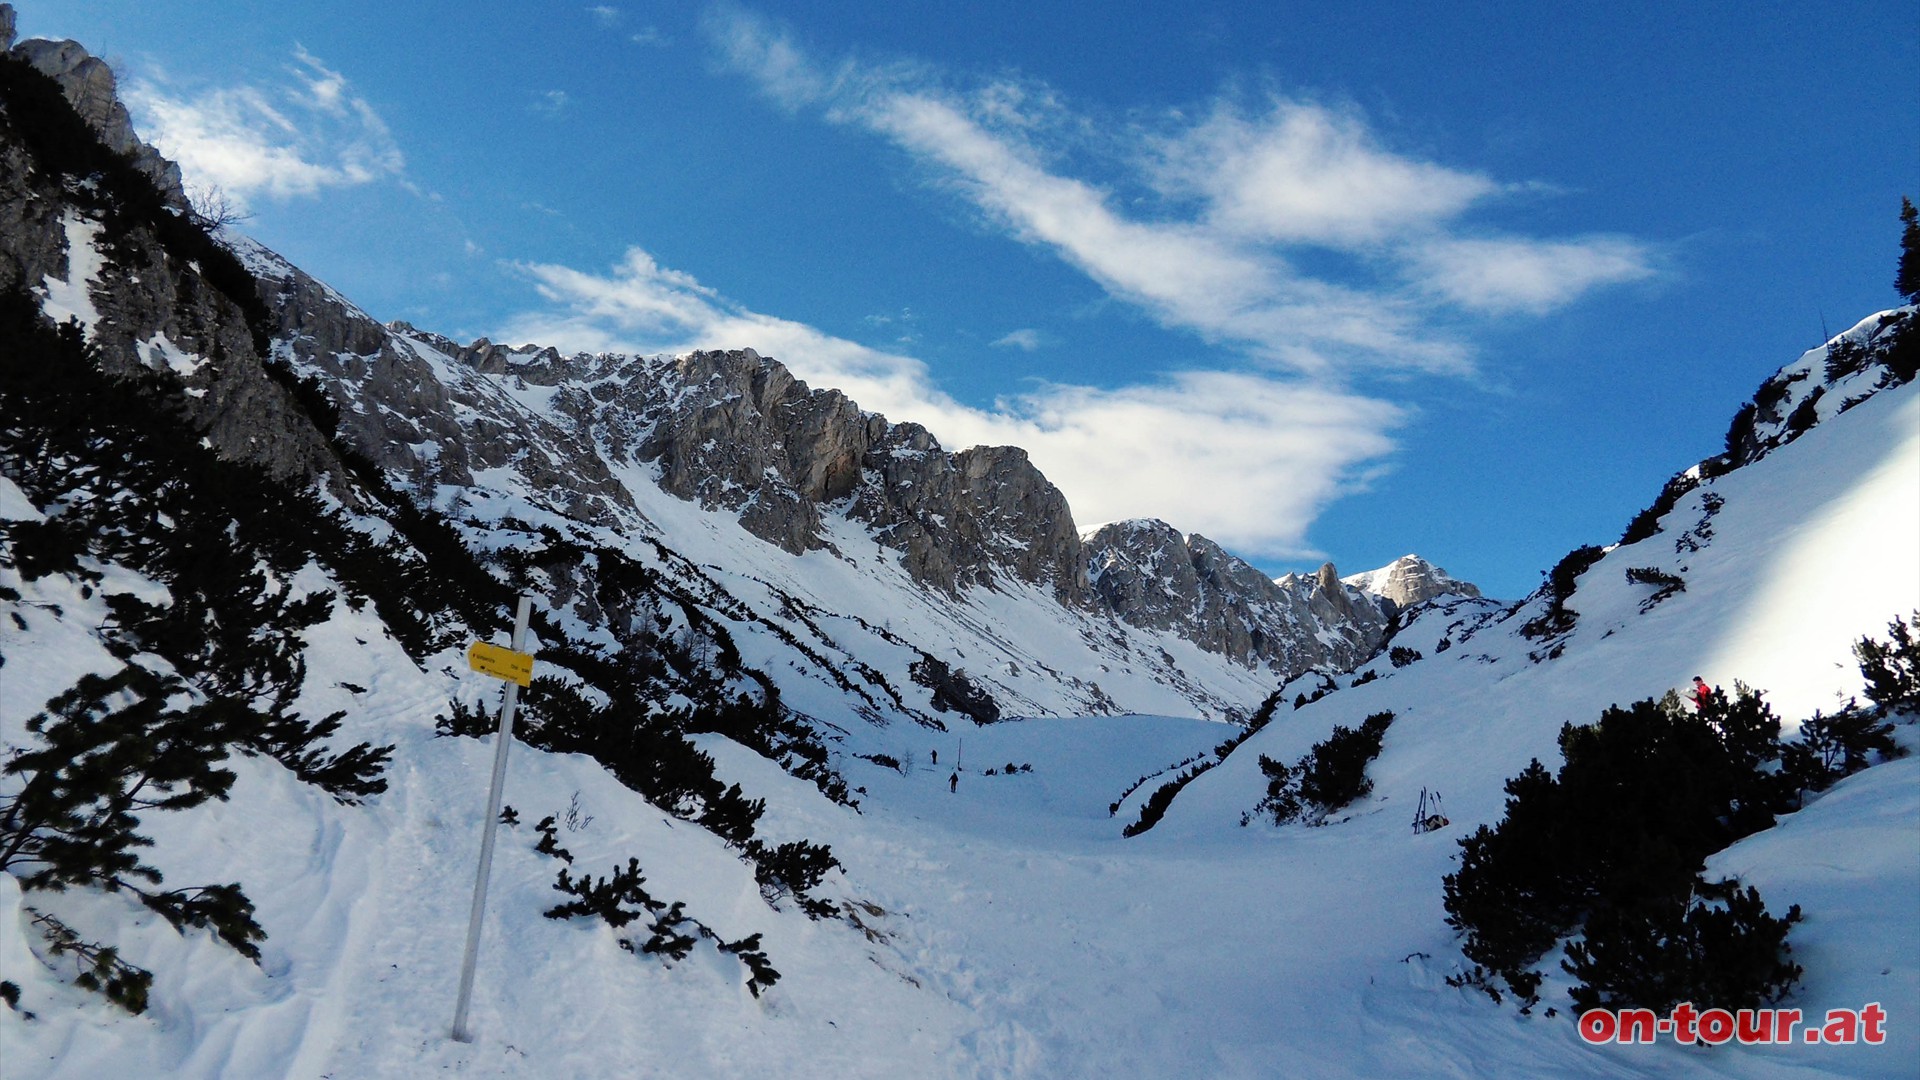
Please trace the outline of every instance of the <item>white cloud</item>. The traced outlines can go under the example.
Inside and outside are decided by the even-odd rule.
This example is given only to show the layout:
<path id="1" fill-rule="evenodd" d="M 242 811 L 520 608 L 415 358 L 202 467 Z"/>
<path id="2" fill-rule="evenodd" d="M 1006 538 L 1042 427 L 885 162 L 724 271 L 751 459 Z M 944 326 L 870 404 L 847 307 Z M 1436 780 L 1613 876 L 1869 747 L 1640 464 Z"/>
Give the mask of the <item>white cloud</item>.
<path id="1" fill-rule="evenodd" d="M 1016 140 L 985 128 L 952 102 L 920 93 L 885 93 L 863 107 L 864 123 L 925 160 L 946 168 L 949 182 L 1024 241 L 1048 246 L 1118 298 L 1152 313 L 1162 324 L 1197 331 L 1205 340 L 1237 345 L 1260 359 L 1307 372 L 1324 371 L 1335 357 L 1390 366 L 1449 370 L 1465 366 L 1464 352 L 1457 344 L 1423 335 L 1408 302 L 1397 297 L 1366 294 L 1296 275 L 1278 255 L 1234 242 L 1197 223 L 1137 222 L 1113 210 L 1106 194 L 1089 183 L 1050 173 Z"/>
<path id="2" fill-rule="evenodd" d="M 1302 102 L 1279 100 L 1267 115 L 1251 118 L 1222 103 L 1204 124 L 1157 141 L 1151 172 L 1161 188 L 1172 194 L 1201 196 L 1210 222 L 1233 234 L 1283 242 L 1310 243 L 1343 248 L 1380 243 L 1407 229 L 1450 219 L 1499 189 L 1490 179 L 1383 150 L 1359 115 Z"/>
<path id="3" fill-rule="evenodd" d="M 1626 238 L 1539 240 L 1510 236 L 1464 242 L 1449 232 L 1468 211 L 1515 190 L 1539 191 L 1539 185 L 1511 184 L 1393 151 L 1381 143 L 1358 112 L 1278 99 L 1252 117 L 1228 101 L 1214 104 L 1201 122 L 1093 138 L 1084 135 L 1096 126 L 1073 116 L 1046 87 L 1000 80 L 963 95 L 918 65 L 817 64 L 779 28 L 758 16 L 732 9 L 708 21 L 726 66 L 755 80 L 769 97 L 790 111 L 817 107 L 831 123 L 860 127 L 889 140 L 1020 242 L 1048 248 L 1121 300 L 1159 321 L 1267 364 L 1318 374 L 1375 367 L 1464 373 L 1472 367 L 1470 349 L 1444 326 L 1449 305 L 1482 314 L 1546 311 L 1602 286 L 1647 276 L 1653 261 L 1646 245 Z M 1049 162 L 1103 155 L 1097 169 L 1114 185 L 1142 185 L 1161 198 L 1136 211 L 1092 178 L 1066 174 Z M 1300 271 L 1289 253 L 1295 248 L 1329 249 L 1356 257 L 1339 280 Z M 1425 275 L 1439 262 L 1463 268 L 1480 283 L 1468 289 L 1408 282 L 1409 269 Z M 1073 140 L 1078 158 L 1042 144 L 1053 136 Z"/>
<path id="4" fill-rule="evenodd" d="M 1507 238 L 1478 239 L 1440 238 L 1412 247 L 1410 264 L 1422 286 L 1470 309 L 1496 313 L 1517 311 L 1544 314 L 1601 285 L 1643 280 L 1656 274 L 1652 256 L 1644 246 L 1626 238 L 1600 236 L 1571 241 L 1530 241 Z"/>
<path id="5" fill-rule="evenodd" d="M 1329 501 L 1353 489 L 1393 446 L 1389 432 L 1405 419 L 1401 409 L 1385 401 L 1263 373 L 1207 371 L 1183 373 L 1115 389 L 1050 384 L 980 409 L 962 403 L 940 390 L 921 361 L 831 336 L 804 324 L 745 310 L 685 273 L 662 267 L 646 252 L 636 247 L 607 275 L 547 264 L 517 264 L 550 307 L 512 319 L 494 338 L 592 352 L 685 352 L 696 348 L 750 348 L 779 360 L 810 385 L 840 389 L 866 409 L 925 425 L 951 450 L 982 444 L 1018 444 L 1067 495 L 1078 522 L 1092 523 L 1137 516 L 1159 516 L 1254 557 L 1315 557 L 1305 529 Z"/>
<path id="6" fill-rule="evenodd" d="M 611 6 L 601 5 L 586 8 L 588 12 L 601 27 L 611 27 L 621 22 L 622 14 L 621 10 Z"/>
<path id="7" fill-rule="evenodd" d="M 217 187 L 242 206 L 256 197 L 285 198 L 312 196 L 326 189 L 401 177 L 406 163 L 387 126 L 370 104 L 355 93 L 346 78 L 300 48 L 288 70 L 292 81 L 276 86 L 232 86 L 183 95 L 155 79 L 133 80 L 125 96 L 144 136 L 178 164 L 193 187 Z"/>
<path id="8" fill-rule="evenodd" d="M 564 111 L 570 101 L 570 96 L 565 90 L 553 89 L 537 93 L 531 108 L 535 112 L 551 116 L 557 116 Z"/>
<path id="9" fill-rule="evenodd" d="M 1033 352 L 1040 348 L 1042 343 L 1042 336 L 1039 331 L 1029 328 L 1023 328 L 1012 331 L 990 343 L 991 347 L 1016 348 L 1028 352 Z"/>

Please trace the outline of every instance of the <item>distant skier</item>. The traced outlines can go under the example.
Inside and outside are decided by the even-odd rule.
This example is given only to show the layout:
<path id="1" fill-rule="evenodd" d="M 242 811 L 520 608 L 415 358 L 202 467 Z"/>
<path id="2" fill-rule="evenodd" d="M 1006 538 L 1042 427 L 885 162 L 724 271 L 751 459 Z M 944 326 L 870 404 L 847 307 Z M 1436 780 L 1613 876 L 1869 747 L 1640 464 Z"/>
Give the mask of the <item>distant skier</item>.
<path id="1" fill-rule="evenodd" d="M 938 762 L 938 753 L 937 749 L 933 749 L 930 751 L 931 755 L 931 763 L 937 766 Z"/>
<path id="2" fill-rule="evenodd" d="M 1701 676 L 1695 675 L 1690 693 L 1686 697 L 1693 702 L 1697 712 L 1704 711 L 1717 695 L 1715 689 L 1706 684 Z"/>
<path id="3" fill-rule="evenodd" d="M 957 770 L 951 774 L 949 782 L 950 793 L 957 793 L 958 774 Z"/>

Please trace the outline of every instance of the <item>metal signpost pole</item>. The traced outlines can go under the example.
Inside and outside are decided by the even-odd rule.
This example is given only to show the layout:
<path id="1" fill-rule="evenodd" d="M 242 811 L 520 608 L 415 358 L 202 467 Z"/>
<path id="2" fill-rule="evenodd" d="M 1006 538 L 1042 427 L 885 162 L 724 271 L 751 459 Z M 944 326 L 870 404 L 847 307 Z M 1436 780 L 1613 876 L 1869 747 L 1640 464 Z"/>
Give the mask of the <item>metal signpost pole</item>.
<path id="1" fill-rule="evenodd" d="M 487 810 L 483 822 L 482 846 L 473 895 L 452 1035 L 455 1041 L 472 1042 L 472 1036 L 468 1028 L 468 1016 L 497 827 L 497 819 L 501 811 L 506 764 L 519 688 L 518 682 L 507 681 L 497 740 Z M 519 597 L 511 646 L 515 653 L 523 653 L 530 617 L 532 596 Z"/>

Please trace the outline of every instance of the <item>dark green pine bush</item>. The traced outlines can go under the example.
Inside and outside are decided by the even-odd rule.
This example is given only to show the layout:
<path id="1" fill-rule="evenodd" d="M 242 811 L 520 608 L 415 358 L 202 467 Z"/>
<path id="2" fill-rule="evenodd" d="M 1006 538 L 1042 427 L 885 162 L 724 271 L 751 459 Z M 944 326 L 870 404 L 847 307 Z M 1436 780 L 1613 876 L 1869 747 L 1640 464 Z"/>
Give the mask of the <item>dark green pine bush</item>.
<path id="1" fill-rule="evenodd" d="M 1692 897 L 1656 897 L 1631 907 L 1600 907 L 1586 920 L 1581 940 L 1569 944 L 1561 967 L 1580 981 L 1570 992 L 1578 1012 L 1599 1008 L 1647 1008 L 1664 1015 L 1683 1002 L 1706 1002 L 1723 1009 L 1756 1008 L 1780 1000 L 1803 972 L 1789 959 L 1788 928 L 1802 918 L 1797 904 L 1783 918 L 1768 914 L 1757 890 L 1732 880 L 1714 884 L 1699 881 Z"/>
<path id="2" fill-rule="evenodd" d="M 1692 899 L 1734 886 L 1710 885 L 1698 877 L 1706 856 L 1774 822 L 1774 814 L 1789 808 L 1790 783 L 1766 767 L 1779 755 L 1777 718 L 1757 693 L 1741 686 L 1694 715 L 1678 705 L 1648 700 L 1608 709 L 1593 726 L 1564 726 L 1559 739 L 1564 762 L 1556 777 L 1536 760 L 1508 783 L 1504 819 L 1461 840 L 1460 868 L 1444 880 L 1445 908 L 1474 970 L 1454 983 L 1479 985 L 1498 999 L 1497 977 L 1530 1008 L 1542 977 L 1534 967 L 1553 945 L 1585 922 L 1590 939 L 1568 968 L 1584 980 L 1576 1001 L 1604 998 L 1670 960 L 1682 999 L 1707 1000 L 1730 978 L 1754 994 L 1775 995 L 1791 982 L 1784 967 L 1751 962 L 1774 931 L 1755 894 L 1725 892 L 1720 906 L 1702 906 Z M 1645 955 L 1654 947 L 1673 950 L 1671 957 Z M 1767 975 L 1757 983 L 1746 977 L 1763 967 Z M 1776 943 L 1784 947 L 1784 921 Z"/>
<path id="3" fill-rule="evenodd" d="M 1323 817 L 1371 793 L 1372 785 L 1366 774 L 1366 766 L 1380 754 L 1383 737 L 1395 717 L 1390 710 L 1368 716 L 1357 730 L 1337 724 L 1327 739 L 1315 744 L 1298 762 L 1289 765 L 1261 755 L 1259 765 L 1268 782 L 1266 795 L 1253 812 L 1268 815 L 1276 825 L 1311 817 Z"/>
<path id="4" fill-rule="evenodd" d="M 1884 642 L 1868 637 L 1861 638 L 1852 647 L 1866 686 L 1866 694 L 1883 715 L 1895 712 L 1920 712 L 1920 645 L 1913 633 L 1914 625 L 1920 625 L 1920 612 L 1915 612 L 1913 625 L 1896 616 L 1889 626 L 1889 639 Z"/>

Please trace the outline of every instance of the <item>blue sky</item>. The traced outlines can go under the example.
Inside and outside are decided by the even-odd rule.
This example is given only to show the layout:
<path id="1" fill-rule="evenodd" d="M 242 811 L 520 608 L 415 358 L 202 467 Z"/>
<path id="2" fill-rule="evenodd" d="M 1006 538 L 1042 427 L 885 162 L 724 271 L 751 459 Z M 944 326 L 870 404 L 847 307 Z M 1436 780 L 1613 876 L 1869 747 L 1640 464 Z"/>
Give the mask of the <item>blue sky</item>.
<path id="1" fill-rule="evenodd" d="M 22 36 L 73 37 L 114 63 L 141 131 L 252 215 L 242 227 L 372 312 L 458 338 L 651 351 L 750 346 L 894 419 L 923 422 L 948 444 L 1019 443 L 1068 494 L 1080 523 L 1153 515 L 1210 536 L 1275 573 L 1332 560 L 1349 573 L 1416 551 L 1499 595 L 1520 596 L 1571 546 L 1610 542 L 1670 473 L 1718 449 L 1733 410 L 1771 370 L 1870 312 L 1892 305 L 1899 196 L 1920 191 L 1920 40 L 1911 3 L 1501 5 L 1112 3 L 583 5 L 229 4 L 223 2 L 18 4 Z"/>

